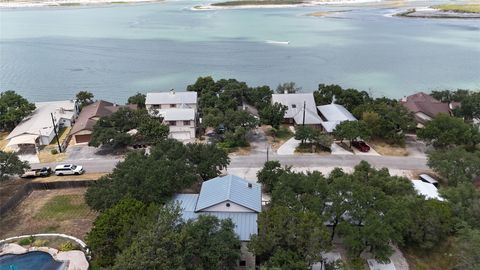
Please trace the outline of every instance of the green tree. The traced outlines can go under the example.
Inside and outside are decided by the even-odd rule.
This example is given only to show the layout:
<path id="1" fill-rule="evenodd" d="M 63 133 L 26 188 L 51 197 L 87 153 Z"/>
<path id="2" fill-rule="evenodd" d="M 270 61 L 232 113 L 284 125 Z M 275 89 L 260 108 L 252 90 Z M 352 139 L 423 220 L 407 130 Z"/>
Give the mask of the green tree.
<path id="1" fill-rule="evenodd" d="M 301 141 L 301 144 L 303 144 L 307 142 L 313 142 L 320 133 L 320 130 L 317 129 L 313 127 L 306 125 L 308 126 L 297 126 L 294 138 Z"/>
<path id="2" fill-rule="evenodd" d="M 169 127 L 163 124 L 157 119 L 146 116 L 145 115 L 145 119 L 139 123 L 138 130 L 143 139 L 147 144 L 151 144 L 153 145 L 167 138 L 169 134 Z"/>
<path id="3" fill-rule="evenodd" d="M 478 93 L 472 92 L 469 96 L 469 97 L 461 101 L 461 106 L 454 111 L 456 115 L 466 118 L 464 119 L 470 121 L 476 118 L 480 120 L 480 93 Z"/>
<path id="4" fill-rule="evenodd" d="M 412 114 L 403 106 L 397 102 L 384 99 L 378 99 L 373 102 L 357 106 L 352 112 L 358 119 L 365 120 L 361 117 L 366 116 L 371 117 L 369 118 L 367 124 L 370 128 L 371 136 L 372 138 L 381 139 L 390 144 L 395 144 L 403 146 L 405 142 L 405 132 L 407 131 L 414 130 L 416 125 Z M 376 112 L 375 116 L 371 115 Z"/>
<path id="5" fill-rule="evenodd" d="M 457 263 L 456 264 L 455 269 L 460 270 L 478 270 L 478 266 L 480 265 L 480 230 L 476 229 L 461 229 L 454 243 L 455 254 Z"/>
<path id="6" fill-rule="evenodd" d="M 145 109 L 146 105 L 145 106 L 146 99 L 146 95 L 138 92 L 136 94 L 128 98 L 128 104 L 133 104 L 137 105 L 139 109 Z"/>
<path id="7" fill-rule="evenodd" d="M 113 265 L 116 255 L 128 247 L 132 244 L 132 240 L 137 234 L 148 220 L 148 216 L 154 212 L 158 211 L 158 207 L 149 207 L 141 202 L 133 199 L 123 199 L 118 203 L 102 212 L 95 220 L 92 229 L 87 236 L 87 243 L 91 250 L 94 258 L 92 264 L 101 267 L 107 267 Z"/>
<path id="8" fill-rule="evenodd" d="M 437 148 L 447 148 L 447 147 L 464 145 L 473 146 L 480 142 L 480 137 L 478 129 L 464 122 L 462 119 L 453 117 L 446 114 L 440 114 L 427 123 L 423 129 L 419 130 L 417 134 L 419 138 L 423 140 Z"/>
<path id="9" fill-rule="evenodd" d="M 80 107 L 81 108 L 94 102 L 94 94 L 88 91 L 79 91 L 76 95 L 76 99 Z"/>
<path id="10" fill-rule="evenodd" d="M 354 110 L 358 106 L 364 104 L 370 103 L 372 100 L 367 92 L 354 89 L 350 88 L 348 89 L 344 89 L 338 85 L 331 85 L 319 84 L 318 89 L 314 94 L 315 100 L 317 105 L 324 105 L 329 104 L 333 102 L 335 96 L 335 103 L 342 105 L 350 111 Z"/>
<path id="11" fill-rule="evenodd" d="M 365 140 L 369 139 L 371 133 L 364 121 L 344 121 L 337 125 L 333 133 L 335 137 L 341 140 L 347 139 L 350 143 L 350 148 L 353 142 L 359 138 Z"/>
<path id="12" fill-rule="evenodd" d="M 0 151 L 0 181 L 5 180 L 7 180 L 10 176 L 15 175 L 19 175 L 23 174 L 26 170 L 30 168 L 30 165 L 25 161 L 21 161 L 18 156 L 15 152 L 8 152 Z"/>
<path id="13" fill-rule="evenodd" d="M 241 243 L 234 231 L 235 224 L 230 219 L 220 220 L 217 217 L 205 215 L 201 215 L 196 221 L 189 220 L 182 229 L 182 241 L 184 245 L 183 253 L 185 256 L 186 269 L 234 269 L 240 257 L 240 249 Z"/>
<path id="14" fill-rule="evenodd" d="M 187 149 L 188 159 L 191 163 L 194 170 L 204 181 L 214 178 L 221 174 L 222 170 L 226 169 L 230 161 L 230 159 L 225 151 L 219 148 L 214 145 L 208 144 L 187 144 Z"/>
<path id="15" fill-rule="evenodd" d="M 173 194 L 191 186 L 206 176 L 219 176 L 214 174 L 226 166 L 225 156 L 209 147 L 186 146 L 179 142 L 172 139 L 168 139 L 159 142 L 150 149 L 150 154 L 146 155 L 141 152 L 132 152 L 127 155 L 124 161 L 118 163 L 111 174 L 103 177 L 90 186 L 87 190 L 86 195 L 86 201 L 93 209 L 102 210 L 110 207 L 125 197 L 129 197 L 145 203 L 164 203 L 170 200 Z M 210 159 L 206 160 L 200 158 L 207 155 L 211 155 Z"/>
<path id="16" fill-rule="evenodd" d="M 182 242 L 182 236 L 181 231 L 183 224 L 181 219 L 179 207 L 174 205 L 168 205 L 161 208 L 154 222 L 148 224 L 146 229 L 139 233 L 133 240 L 131 245 L 125 249 L 117 256 L 113 269 L 118 270 L 157 269 L 185 269 L 184 255 L 184 246 Z"/>
<path id="17" fill-rule="evenodd" d="M 440 192 L 443 198 L 444 198 L 448 201 L 456 220 L 455 219 L 455 223 L 458 227 L 465 223 L 469 226 L 473 228 L 480 228 L 480 191 L 471 183 L 461 183 L 454 187 L 442 188 Z"/>
<path id="18" fill-rule="evenodd" d="M 269 86 L 262 86 L 258 87 L 251 88 L 246 92 L 246 96 L 245 96 L 248 103 L 256 107 L 258 109 L 256 110 L 261 110 L 270 104 L 273 91 L 271 90 Z"/>
<path id="19" fill-rule="evenodd" d="M 164 125 L 157 119 L 149 115 L 147 111 L 143 109 L 137 110 L 133 110 L 129 108 L 121 108 L 117 111 L 109 116 L 101 117 L 93 127 L 92 138 L 89 145 L 97 147 L 101 146 L 108 146 L 114 148 L 121 148 L 129 145 L 138 140 L 143 140 L 142 142 L 153 144 L 165 139 L 168 135 L 168 127 Z M 134 135 L 130 135 L 128 132 L 137 128 L 138 134 Z"/>
<path id="20" fill-rule="evenodd" d="M 31 112 L 35 110 L 35 105 L 27 100 L 20 95 L 13 91 L 6 91 L 0 93 L 0 128 L 11 130 L 18 124 L 27 116 L 31 114 Z"/>
<path id="21" fill-rule="evenodd" d="M 279 182 L 281 175 L 286 174 L 284 173 L 289 173 L 291 168 L 289 167 L 284 167 L 283 169 L 279 161 L 267 161 L 264 165 L 261 170 L 257 172 L 257 178 L 259 183 L 261 183 L 266 192 L 270 192 L 274 189 L 275 185 Z"/>
<path id="22" fill-rule="evenodd" d="M 433 151 L 428 154 L 428 166 L 445 180 L 449 185 L 454 186 L 460 183 L 469 183 L 473 182 L 474 178 L 480 175 L 480 151 L 473 152 L 469 152 L 461 148 L 454 148 L 447 150 L 437 150 Z"/>
<path id="23" fill-rule="evenodd" d="M 252 252 L 268 265 L 282 269 L 286 266 L 284 263 L 306 266 L 310 266 L 314 263 L 320 261 L 322 251 L 327 251 L 330 247 L 328 241 L 328 232 L 319 216 L 311 212 L 306 212 L 296 211 L 283 206 L 275 206 L 260 213 L 258 219 L 259 234 L 251 236 L 251 240 L 248 244 L 248 248 Z M 287 254 L 289 259 L 296 259 L 295 263 L 282 258 Z"/>
<path id="24" fill-rule="evenodd" d="M 262 124 L 271 125 L 274 129 L 278 129 L 283 121 L 284 120 L 284 116 L 288 108 L 288 107 L 279 103 L 274 103 L 276 104 L 265 106 L 259 113 L 260 119 L 262 123 Z"/>
<path id="25" fill-rule="evenodd" d="M 278 94 L 291 93 L 296 93 L 300 91 L 301 91 L 302 88 L 296 86 L 295 82 L 284 82 L 286 83 L 279 84 L 276 89 L 276 91 Z"/>
<path id="26" fill-rule="evenodd" d="M 411 223 L 405 231 L 405 240 L 407 244 L 417 246 L 424 249 L 430 249 L 446 238 L 451 232 L 453 228 L 453 218 L 451 209 L 448 203 L 433 199 L 429 200 L 424 200 L 423 198 L 419 198 L 411 203 L 410 216 Z"/>

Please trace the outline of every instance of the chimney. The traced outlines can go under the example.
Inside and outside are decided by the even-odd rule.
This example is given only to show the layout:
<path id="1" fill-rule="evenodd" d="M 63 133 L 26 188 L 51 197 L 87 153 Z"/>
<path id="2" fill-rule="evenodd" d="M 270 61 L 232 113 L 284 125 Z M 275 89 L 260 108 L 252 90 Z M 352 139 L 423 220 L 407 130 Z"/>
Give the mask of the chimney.
<path id="1" fill-rule="evenodd" d="M 284 92 L 284 94 L 288 94 L 288 90 L 285 89 Z"/>
<path id="2" fill-rule="evenodd" d="M 171 96 L 172 95 L 175 95 L 175 90 L 172 88 L 170 91 Z"/>

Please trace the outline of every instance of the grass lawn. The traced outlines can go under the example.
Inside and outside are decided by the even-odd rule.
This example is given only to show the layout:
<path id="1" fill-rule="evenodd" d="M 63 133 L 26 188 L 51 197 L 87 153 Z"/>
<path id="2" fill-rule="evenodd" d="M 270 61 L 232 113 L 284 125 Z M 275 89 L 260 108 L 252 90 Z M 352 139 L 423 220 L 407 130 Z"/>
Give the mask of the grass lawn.
<path id="1" fill-rule="evenodd" d="M 90 231 L 93 221 L 96 217 L 97 213 L 89 208 L 84 201 L 84 194 L 87 188 L 72 188 L 70 189 L 46 190 L 38 190 L 34 191 L 14 209 L 3 216 L 0 220 L 0 237 L 1 239 L 13 236 L 28 234 L 43 233 L 52 233 L 52 232 L 69 234 L 84 240 L 86 233 Z"/>
<path id="2" fill-rule="evenodd" d="M 480 13 L 480 4 L 446 4 L 442 5 L 436 5 L 431 7 L 437 9 L 444 11 L 449 11 L 461 13 Z"/>
<path id="3" fill-rule="evenodd" d="M 382 155 L 391 156 L 408 156 L 408 152 L 406 148 L 404 147 L 396 146 L 388 144 L 382 141 L 374 140 L 376 141 L 369 141 L 368 144 L 376 151 L 380 154 Z"/>
<path id="4" fill-rule="evenodd" d="M 76 217 L 77 215 L 80 216 L 87 214 L 90 210 L 88 206 L 84 202 L 83 195 L 57 195 L 49 200 L 36 214 L 34 217 L 36 219 L 64 220 L 70 219 Z"/>

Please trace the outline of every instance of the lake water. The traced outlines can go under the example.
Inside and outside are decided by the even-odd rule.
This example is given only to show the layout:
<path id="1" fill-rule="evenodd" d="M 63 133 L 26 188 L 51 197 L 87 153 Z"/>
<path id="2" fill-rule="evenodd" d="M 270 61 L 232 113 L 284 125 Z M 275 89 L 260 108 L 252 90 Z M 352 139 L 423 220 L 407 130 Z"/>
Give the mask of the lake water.
<path id="1" fill-rule="evenodd" d="M 327 6 L 209 11 L 192 11 L 191 7 L 206 2 L 182 1 L 138 5 L 118 5 L 97 7 L 47 8 L 0 10 L 0 90 L 15 90 L 33 101 L 41 101 L 70 98 L 81 89 L 89 89 L 98 98 L 121 102 L 136 92 L 165 91 L 172 88 L 182 90 L 199 76 L 211 75 L 215 78 L 236 78 L 252 85 L 269 85 L 275 87 L 279 82 L 294 81 L 306 91 L 313 91 L 319 83 L 334 83 L 369 91 L 377 96 L 399 97 L 416 91 L 449 88 L 461 88 L 480 89 L 480 20 L 438 19 L 413 19 L 384 16 L 393 12 L 393 8 L 378 6 Z M 303 16 L 308 13 L 327 10 L 349 10 L 326 18 Z M 269 41 L 289 41 L 289 44 L 277 44 Z"/>

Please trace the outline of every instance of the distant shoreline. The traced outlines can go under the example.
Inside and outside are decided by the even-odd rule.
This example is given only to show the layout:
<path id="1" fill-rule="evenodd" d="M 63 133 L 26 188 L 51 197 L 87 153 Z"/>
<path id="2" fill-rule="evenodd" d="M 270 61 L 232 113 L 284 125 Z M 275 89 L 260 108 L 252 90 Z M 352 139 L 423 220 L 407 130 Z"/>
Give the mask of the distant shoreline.
<path id="1" fill-rule="evenodd" d="M 67 0 L 33 1 L 21 1 L 14 0 L 12 1 L 0 1 L 0 9 L 5 8 L 23 8 L 46 7 L 66 7 L 89 6 L 100 5 L 123 4 L 133 4 L 146 3 L 163 2 L 163 0 Z"/>
<path id="2" fill-rule="evenodd" d="M 212 10 L 235 9 L 247 9 L 270 8 L 300 7 L 305 6 L 328 5 L 343 4 L 356 4 L 378 2 L 383 2 L 383 0 L 315 0 L 311 1 L 307 0 L 239 0 L 235 1 L 229 1 L 221 2 L 205 5 L 201 5 L 193 7 L 192 10 Z"/>
<path id="3" fill-rule="evenodd" d="M 392 15 L 394 16 L 410 18 L 416 18 L 437 19 L 480 19 L 480 13 L 470 12 L 466 12 L 447 10 L 443 10 L 435 6 L 431 7 L 412 8 Z"/>

